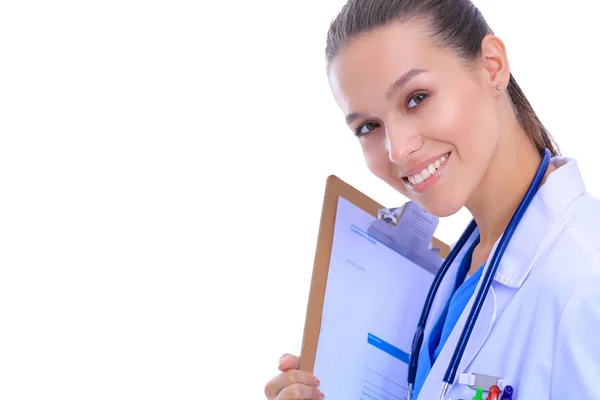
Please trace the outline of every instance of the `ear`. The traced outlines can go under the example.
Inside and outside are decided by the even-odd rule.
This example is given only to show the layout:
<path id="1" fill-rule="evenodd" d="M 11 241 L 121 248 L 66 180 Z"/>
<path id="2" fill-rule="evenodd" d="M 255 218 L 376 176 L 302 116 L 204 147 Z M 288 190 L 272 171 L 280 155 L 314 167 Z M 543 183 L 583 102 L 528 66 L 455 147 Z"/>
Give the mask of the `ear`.
<path id="1" fill-rule="evenodd" d="M 504 43 L 497 37 L 493 35 L 487 35 L 482 42 L 482 53 L 483 67 L 486 73 L 486 83 L 489 83 L 490 87 L 497 91 L 496 87 L 506 88 L 510 78 L 510 69 Z"/>

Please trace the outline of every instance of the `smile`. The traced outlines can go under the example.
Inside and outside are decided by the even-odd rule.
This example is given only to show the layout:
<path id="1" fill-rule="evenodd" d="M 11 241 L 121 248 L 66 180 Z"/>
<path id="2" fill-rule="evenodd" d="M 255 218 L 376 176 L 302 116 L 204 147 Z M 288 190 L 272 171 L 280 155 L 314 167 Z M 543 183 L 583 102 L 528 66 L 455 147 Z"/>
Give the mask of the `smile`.
<path id="1" fill-rule="evenodd" d="M 414 174 L 403 177 L 404 181 L 415 189 L 424 188 L 429 185 L 430 181 L 435 180 L 441 173 L 451 153 L 447 153 L 429 164 L 419 172 Z"/>

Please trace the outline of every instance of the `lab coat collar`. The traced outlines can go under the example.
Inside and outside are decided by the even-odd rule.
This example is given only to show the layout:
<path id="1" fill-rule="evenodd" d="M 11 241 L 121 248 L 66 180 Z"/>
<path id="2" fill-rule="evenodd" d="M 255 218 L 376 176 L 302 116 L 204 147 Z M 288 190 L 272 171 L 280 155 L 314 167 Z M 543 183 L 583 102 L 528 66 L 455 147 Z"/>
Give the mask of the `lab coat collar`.
<path id="1" fill-rule="evenodd" d="M 550 162 L 558 168 L 548 176 L 545 183 L 540 188 L 530 204 L 518 227 L 514 232 L 509 244 L 506 249 L 495 276 L 495 281 L 511 288 L 519 288 L 528 276 L 549 235 L 559 218 L 574 200 L 586 191 L 576 160 L 571 158 L 553 157 Z M 496 243 L 490 256 L 495 252 L 500 239 Z"/>

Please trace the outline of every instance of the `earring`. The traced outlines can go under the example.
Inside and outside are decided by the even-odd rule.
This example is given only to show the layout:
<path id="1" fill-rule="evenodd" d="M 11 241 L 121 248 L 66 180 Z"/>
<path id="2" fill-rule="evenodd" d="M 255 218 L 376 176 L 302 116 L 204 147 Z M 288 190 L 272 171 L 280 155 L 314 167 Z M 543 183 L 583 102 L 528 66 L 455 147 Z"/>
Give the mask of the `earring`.
<path id="1" fill-rule="evenodd" d="M 500 85 L 498 85 L 497 88 L 497 90 L 501 90 L 502 86 Z"/>

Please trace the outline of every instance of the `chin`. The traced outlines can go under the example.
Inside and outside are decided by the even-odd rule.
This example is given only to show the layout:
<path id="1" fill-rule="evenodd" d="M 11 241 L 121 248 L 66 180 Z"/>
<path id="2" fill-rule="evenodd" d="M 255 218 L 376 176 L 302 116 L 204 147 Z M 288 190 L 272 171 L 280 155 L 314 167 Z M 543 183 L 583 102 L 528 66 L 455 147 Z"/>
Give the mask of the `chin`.
<path id="1" fill-rule="evenodd" d="M 453 215 L 460 211 L 464 207 L 464 202 L 450 200 L 442 201 L 436 200 L 438 201 L 428 201 L 424 203 L 418 203 L 420 207 L 429 213 L 439 218 L 446 217 Z"/>

